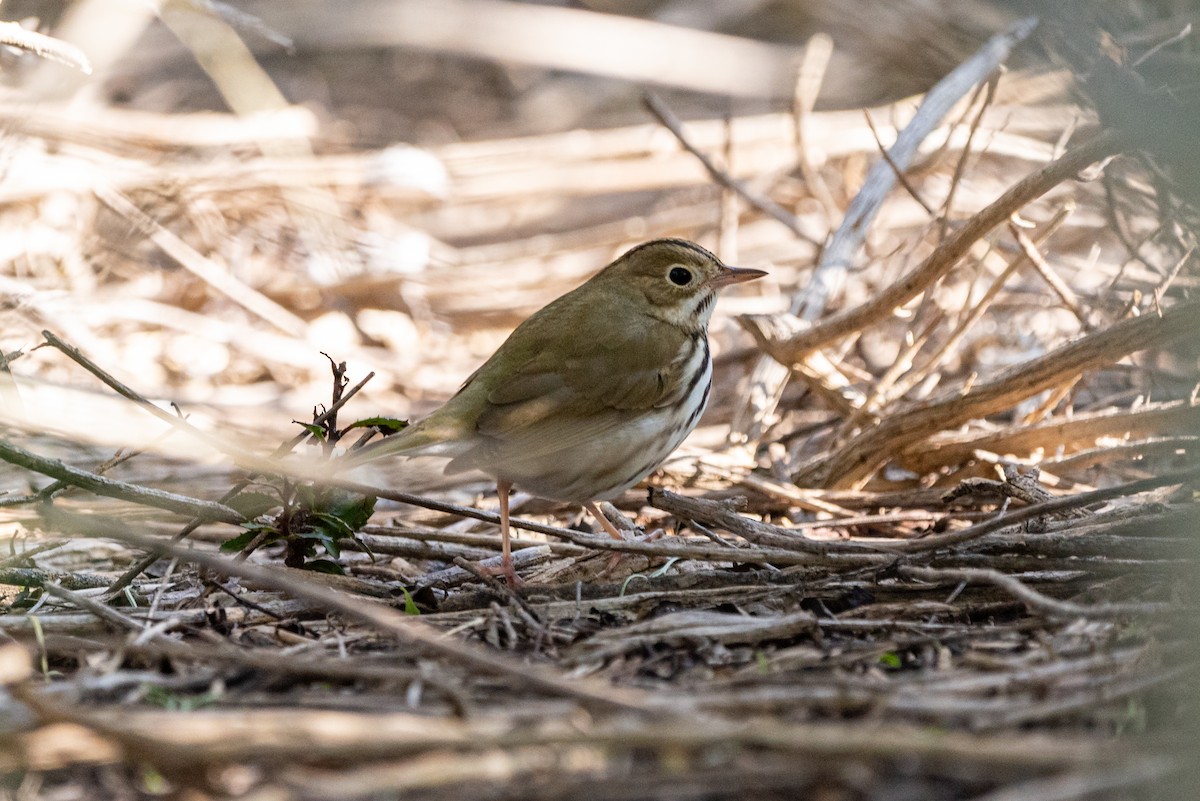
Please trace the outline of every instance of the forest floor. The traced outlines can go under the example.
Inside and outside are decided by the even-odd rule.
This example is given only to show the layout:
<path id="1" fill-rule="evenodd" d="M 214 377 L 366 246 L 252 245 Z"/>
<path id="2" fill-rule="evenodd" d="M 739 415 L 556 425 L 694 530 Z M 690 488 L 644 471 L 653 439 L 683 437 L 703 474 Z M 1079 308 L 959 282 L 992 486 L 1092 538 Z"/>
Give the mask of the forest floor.
<path id="1" fill-rule="evenodd" d="M 915 98 L 859 111 L 780 111 L 680 122 L 670 99 L 649 95 L 639 124 L 414 145 L 344 148 L 309 108 L 242 116 L 0 102 L 5 172 L 0 188 L 0 537 L 2 765 L 4 798 L 493 799 L 1105 799 L 1159 797 L 1190 780 L 1186 748 L 1196 730 L 1197 319 L 1194 217 L 1163 190 L 1163 175 L 1064 91 L 1068 73 L 996 70 L 1027 31 L 1016 29 L 961 66 L 932 118 Z M 484 475 L 443 475 L 436 460 L 390 461 L 344 475 L 337 460 L 375 418 L 418 418 L 445 400 L 521 320 L 641 240 L 683 236 L 769 276 L 722 297 L 711 330 L 717 378 L 701 427 L 660 470 L 604 510 L 630 536 L 617 543 L 575 508 L 515 495 L 517 588 L 489 575 L 499 556 L 495 487 Z"/>

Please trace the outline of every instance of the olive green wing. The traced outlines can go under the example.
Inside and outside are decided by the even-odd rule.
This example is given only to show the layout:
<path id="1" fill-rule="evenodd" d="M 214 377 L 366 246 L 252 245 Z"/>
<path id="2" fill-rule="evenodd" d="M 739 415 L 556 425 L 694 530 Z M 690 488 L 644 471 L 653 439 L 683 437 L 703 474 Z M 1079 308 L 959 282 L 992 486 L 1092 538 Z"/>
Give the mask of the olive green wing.
<path id="1" fill-rule="evenodd" d="M 604 337 L 604 342 L 582 342 L 564 352 L 560 342 L 554 353 L 548 348 L 535 354 L 501 376 L 488 375 L 487 365 L 477 377 L 489 385 L 482 411 L 477 418 L 476 432 L 484 438 L 479 447 L 487 451 L 519 454 L 521 458 L 537 458 L 572 449 L 580 443 L 601 437 L 647 412 L 677 401 L 686 391 L 690 378 L 683 373 L 695 361 L 691 350 L 704 344 L 671 326 L 659 324 Z"/>

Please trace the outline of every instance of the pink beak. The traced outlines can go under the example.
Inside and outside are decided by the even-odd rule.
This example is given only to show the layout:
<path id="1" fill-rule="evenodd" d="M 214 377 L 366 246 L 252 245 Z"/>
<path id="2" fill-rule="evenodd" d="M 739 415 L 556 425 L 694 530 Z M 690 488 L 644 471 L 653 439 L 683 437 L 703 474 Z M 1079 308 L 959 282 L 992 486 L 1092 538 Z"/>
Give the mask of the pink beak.
<path id="1" fill-rule="evenodd" d="M 723 267 L 722 271 L 716 276 L 709 281 L 709 285 L 717 289 L 730 285 L 744 282 L 756 279 L 767 275 L 766 271 L 745 268 Z"/>

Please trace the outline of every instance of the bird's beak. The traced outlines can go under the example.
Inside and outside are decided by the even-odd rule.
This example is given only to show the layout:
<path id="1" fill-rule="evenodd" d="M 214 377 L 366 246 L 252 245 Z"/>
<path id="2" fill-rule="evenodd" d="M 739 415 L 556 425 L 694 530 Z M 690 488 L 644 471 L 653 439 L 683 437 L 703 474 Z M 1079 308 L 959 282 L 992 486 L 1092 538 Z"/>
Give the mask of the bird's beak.
<path id="1" fill-rule="evenodd" d="M 767 275 L 766 271 L 745 268 L 723 267 L 721 272 L 711 279 L 709 283 L 713 288 L 719 289 L 726 286 L 756 279 Z"/>

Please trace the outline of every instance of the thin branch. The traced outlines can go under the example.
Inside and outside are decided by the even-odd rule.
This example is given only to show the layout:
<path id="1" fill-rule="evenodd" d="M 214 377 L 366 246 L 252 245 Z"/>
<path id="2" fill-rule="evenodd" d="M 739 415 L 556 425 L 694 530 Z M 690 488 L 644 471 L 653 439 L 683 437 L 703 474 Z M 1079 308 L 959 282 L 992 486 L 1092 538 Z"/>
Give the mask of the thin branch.
<path id="1" fill-rule="evenodd" d="M 899 566 L 896 571 L 900 576 L 930 582 L 948 582 L 989 583 L 1000 588 L 1019 600 L 1032 610 L 1057 618 L 1069 618 L 1108 619 L 1133 615 L 1147 616 L 1180 609 L 1176 605 L 1165 603 L 1110 603 L 1087 605 L 1058 600 L 1037 592 L 1014 577 L 992 569 L 980 568 L 935 568 L 912 566 Z"/>
<path id="2" fill-rule="evenodd" d="M 223 504 L 193 498 L 161 490 L 153 489 L 110 479 L 65 465 L 60 461 L 39 456 L 0 439 L 0 459 L 87 490 L 98 495 L 120 499 L 206 520 L 239 524 L 245 520 L 244 516 L 235 510 Z"/>
<path id="3" fill-rule="evenodd" d="M 784 365 L 790 366 L 798 362 L 809 352 L 871 325 L 914 298 L 952 270 L 975 243 L 1017 211 L 1089 165 L 1120 150 L 1123 144 L 1116 134 L 1105 132 L 1017 182 L 990 205 L 970 218 L 953 234 L 945 240 L 916 268 L 862 304 L 831 316 L 785 339 L 777 341 L 769 338 L 753 314 L 738 318 L 769 355 Z"/>
<path id="4" fill-rule="evenodd" d="M 915 201 L 922 207 L 931 218 L 937 217 L 937 211 L 928 204 L 908 179 L 906 174 L 896 162 L 887 148 L 883 143 L 879 133 L 869 109 L 863 108 L 863 115 L 875 141 L 881 157 L 891 169 L 894 177 L 911 197 Z"/>
<path id="5" fill-rule="evenodd" d="M 86 75 L 91 75 L 92 68 L 89 60 L 84 52 L 73 44 L 24 28 L 18 22 L 0 22 L 0 44 L 25 50 L 44 58 L 73 68 Z"/>
<path id="6" fill-rule="evenodd" d="M 199 565 L 226 576 L 241 578 L 316 604 L 388 634 L 428 652 L 507 679 L 517 686 L 545 691 L 606 709 L 643 710 L 653 705 L 651 697 L 639 691 L 584 679 L 569 680 L 550 668 L 527 664 L 512 658 L 444 637 L 442 633 L 418 620 L 375 602 L 349 596 L 296 575 L 296 571 L 285 572 L 178 545 L 138 531 L 138 526 L 48 508 L 43 511 L 49 525 L 76 533 L 117 540 L 138 548 Z"/>
<path id="7" fill-rule="evenodd" d="M 1004 371 L 990 380 L 964 388 L 953 388 L 930 400 L 899 409 L 868 427 L 854 440 L 806 466 L 797 479 L 798 483 L 843 486 L 859 483 L 894 455 L 913 447 L 935 433 L 1010 407 L 1015 402 L 1057 385 L 1061 380 L 1115 361 L 1124 356 L 1154 346 L 1165 346 L 1192 333 L 1196 314 L 1200 313 L 1200 302 L 1180 303 L 1158 315 L 1149 314 L 1121 321 L 1106 329 L 1062 346 L 1042 356 Z"/>
<path id="8" fill-rule="evenodd" d="M 781 223 L 800 239 L 815 245 L 819 244 L 816 239 L 804 231 L 795 217 L 789 212 L 770 198 L 756 191 L 721 168 L 702 151 L 689 141 L 681 122 L 659 97 L 650 91 L 644 95 L 644 105 L 676 138 L 687 151 L 695 156 L 716 183 L 735 192 L 743 198 L 753 207 Z"/>

